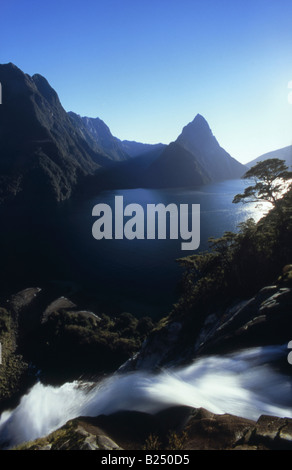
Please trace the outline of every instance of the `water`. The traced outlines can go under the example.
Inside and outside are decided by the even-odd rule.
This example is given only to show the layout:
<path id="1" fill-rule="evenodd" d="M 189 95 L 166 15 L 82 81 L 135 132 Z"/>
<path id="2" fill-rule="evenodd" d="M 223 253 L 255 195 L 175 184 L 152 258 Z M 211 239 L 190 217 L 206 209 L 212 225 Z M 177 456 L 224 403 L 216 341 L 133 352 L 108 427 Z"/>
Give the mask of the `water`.
<path id="1" fill-rule="evenodd" d="M 274 361 L 287 357 L 287 346 L 271 346 L 260 348 L 253 348 L 225 356 L 213 356 L 199 359 L 187 366 L 177 369 L 169 369 L 157 374 L 138 372 L 123 374 L 116 374 L 96 384 L 79 382 L 67 383 L 58 387 L 48 386 L 38 383 L 24 396 L 16 409 L 4 412 L 0 419 L 0 443 L 6 442 L 10 446 L 44 436 L 63 425 L 69 420 L 79 416 L 97 416 L 101 414 L 109 415 L 117 411 L 126 410 L 145 412 L 152 414 L 172 406 L 179 405 L 194 407 L 203 407 L 216 414 L 228 413 L 254 420 L 258 419 L 261 414 L 292 418 L 292 379 L 276 371 L 273 367 Z"/>
<path id="2" fill-rule="evenodd" d="M 124 205 L 135 202 L 145 208 L 148 203 L 178 204 L 201 204 L 201 215 L 200 246 L 197 252 L 208 248 L 207 240 L 210 236 L 219 237 L 227 230 L 236 231 L 239 223 L 252 216 L 258 220 L 263 213 L 252 205 L 232 204 L 233 195 L 243 191 L 245 184 L 242 180 L 232 180 L 201 187 L 196 190 L 189 189 L 151 190 L 141 189 L 106 191 L 101 193 L 92 200 L 78 203 L 69 201 L 60 206 L 56 213 L 50 214 L 41 209 L 36 213 L 5 214 L 5 230 L 0 235 L 1 265 L 5 275 L 4 282 L 23 288 L 33 285 L 42 287 L 46 282 L 69 283 L 75 289 L 79 289 L 93 297 L 98 308 L 113 313 L 128 311 L 138 315 L 162 316 L 167 313 L 179 295 L 178 284 L 182 275 L 182 269 L 175 260 L 193 252 L 181 251 L 181 240 L 95 240 L 92 235 L 92 226 L 96 218 L 92 217 L 92 208 L 99 203 L 105 203 L 113 207 L 115 195 L 124 196 Z"/>

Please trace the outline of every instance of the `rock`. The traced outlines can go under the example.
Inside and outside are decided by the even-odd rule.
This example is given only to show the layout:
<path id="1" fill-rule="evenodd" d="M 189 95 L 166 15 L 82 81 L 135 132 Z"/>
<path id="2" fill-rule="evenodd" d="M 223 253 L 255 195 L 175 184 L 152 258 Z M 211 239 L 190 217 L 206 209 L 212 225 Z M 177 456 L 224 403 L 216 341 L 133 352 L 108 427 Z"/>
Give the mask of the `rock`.
<path id="1" fill-rule="evenodd" d="M 66 310 L 68 314 L 81 316 L 85 318 L 91 317 L 96 323 L 102 320 L 101 318 L 93 312 L 85 310 L 77 310 L 77 305 L 75 304 L 69 299 L 63 296 L 50 303 L 45 310 L 42 316 L 41 323 L 45 323 L 48 319 L 51 314 L 58 311 L 62 310 Z"/>
<path id="2" fill-rule="evenodd" d="M 150 370 L 159 367 L 168 357 L 172 350 L 174 345 L 177 343 L 182 326 L 179 322 L 168 323 L 162 330 L 155 331 L 143 344 L 138 354 L 129 359 L 119 370 L 121 372 L 125 372 L 131 370 Z"/>
<path id="3" fill-rule="evenodd" d="M 17 450 L 27 449 L 32 450 L 132 450 L 138 449 L 147 450 L 147 440 L 151 434 L 155 439 L 157 450 L 292 450 L 292 419 L 264 415 L 255 421 L 227 414 L 217 415 L 203 408 L 195 409 L 184 407 L 174 407 L 154 415 L 138 412 L 122 412 L 107 416 L 103 415 L 95 418 L 81 417 L 70 421 L 64 426 L 45 438 L 17 447 Z"/>
<path id="4" fill-rule="evenodd" d="M 16 447 L 14 450 L 50 450 L 54 451 L 59 450 L 120 450 L 124 450 L 114 442 L 104 431 L 97 427 L 90 426 L 91 432 L 88 431 L 86 421 L 77 418 L 68 422 L 62 427 L 44 438 L 40 438 L 33 442 L 28 443 L 24 443 Z"/>
<path id="5" fill-rule="evenodd" d="M 289 287 L 273 286 L 262 288 L 257 295 L 244 303 L 239 303 L 237 308 L 227 309 L 222 316 L 221 320 L 207 328 L 205 328 L 204 335 L 200 334 L 200 344 L 196 343 L 197 347 L 193 351 L 193 355 L 207 354 L 215 352 L 221 352 L 256 346 L 261 346 L 271 344 L 288 344 L 290 338 L 292 327 L 292 318 L 291 314 L 292 302 L 292 289 Z"/>
<path id="6" fill-rule="evenodd" d="M 254 428 L 255 424 L 253 421 L 247 419 L 241 418 L 227 414 L 221 415 L 216 415 L 204 409 L 194 410 L 193 414 L 185 428 L 187 435 L 186 449 L 195 450 L 214 450 L 233 449 L 238 445 L 245 444 L 244 439 L 249 430 Z"/>
<path id="7" fill-rule="evenodd" d="M 59 310 L 64 309 L 72 309 L 76 308 L 76 306 L 73 302 L 63 296 L 53 301 L 46 309 L 42 317 L 42 323 L 46 322 L 50 314 Z"/>
<path id="8" fill-rule="evenodd" d="M 105 435 L 100 435 L 96 437 L 96 439 L 98 446 L 99 449 L 110 450 L 122 450 L 114 441 L 107 436 Z"/>
<path id="9" fill-rule="evenodd" d="M 280 277 L 278 278 L 278 282 L 282 285 L 292 287 L 292 264 L 287 264 L 289 265 L 285 265 L 282 271 L 282 273 Z"/>
<path id="10" fill-rule="evenodd" d="M 11 298 L 7 300 L 7 305 L 8 303 L 9 307 L 14 314 L 17 315 L 25 309 L 29 307 L 33 303 L 37 296 L 41 291 L 41 288 L 35 287 L 31 288 L 27 288 L 11 296 Z"/>
<path id="11" fill-rule="evenodd" d="M 273 417 L 269 416 L 263 415 L 258 420 L 254 431 L 250 437 L 249 442 L 256 445 L 260 444 L 265 446 L 271 449 L 279 449 L 292 450 L 292 419 L 286 418 Z"/>
<path id="12" fill-rule="evenodd" d="M 274 344 L 287 344 L 291 340 L 292 322 L 292 288 L 273 285 L 262 288 L 254 297 L 240 301 L 220 314 L 215 312 L 208 315 L 202 327 L 196 336 L 191 338 L 182 323 L 174 321 L 153 332 L 146 340 L 137 354 L 129 360 L 120 368 L 121 372 L 132 370 L 154 370 L 161 367 L 177 366 L 207 354 L 215 354 L 235 351 L 239 349 Z M 181 339 L 188 337 L 187 341 Z"/>

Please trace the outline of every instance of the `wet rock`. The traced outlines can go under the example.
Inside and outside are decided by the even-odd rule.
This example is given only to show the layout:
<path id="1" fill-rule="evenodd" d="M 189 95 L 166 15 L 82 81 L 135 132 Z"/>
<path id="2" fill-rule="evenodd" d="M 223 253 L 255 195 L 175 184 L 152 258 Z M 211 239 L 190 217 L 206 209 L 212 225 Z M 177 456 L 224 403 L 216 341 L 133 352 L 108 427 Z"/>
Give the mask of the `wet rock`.
<path id="1" fill-rule="evenodd" d="M 264 415 L 259 418 L 256 424 L 255 430 L 251 435 L 249 440 L 250 444 L 263 445 L 271 449 L 279 449 L 292 450 L 292 419 L 287 418 L 283 418 L 273 417 Z"/>
<path id="2" fill-rule="evenodd" d="M 142 346 L 138 354 L 137 354 L 127 361 L 119 370 L 121 372 L 125 372 L 131 370 L 149 370 L 157 368 L 166 361 L 174 346 L 177 344 L 182 326 L 179 322 L 170 323 L 161 330 L 157 331 L 146 340 Z"/>
<path id="3" fill-rule="evenodd" d="M 157 450 L 292 450 L 292 419 L 263 415 L 256 421 L 228 414 L 217 415 L 203 408 L 195 409 L 184 407 L 174 407 L 154 415 L 138 412 L 122 412 L 107 416 L 92 418 L 81 417 L 70 421 L 64 426 L 47 437 L 20 447 L 17 449 L 40 450 L 132 450 L 136 449 L 147 450 L 147 440 L 150 435 L 154 437 L 157 444 Z"/>

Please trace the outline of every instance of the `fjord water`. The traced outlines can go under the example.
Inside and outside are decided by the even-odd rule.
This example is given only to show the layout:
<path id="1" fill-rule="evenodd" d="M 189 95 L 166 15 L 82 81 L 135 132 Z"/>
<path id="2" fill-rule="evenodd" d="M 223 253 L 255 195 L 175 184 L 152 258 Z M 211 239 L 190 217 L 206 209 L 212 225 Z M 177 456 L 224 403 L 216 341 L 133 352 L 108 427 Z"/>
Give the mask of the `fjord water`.
<path id="1" fill-rule="evenodd" d="M 220 237 L 226 230 L 237 231 L 239 223 L 250 217 L 260 218 L 262 211 L 250 205 L 233 204 L 232 200 L 235 194 L 243 191 L 245 184 L 242 180 L 230 180 L 193 189 L 174 189 L 154 190 L 140 189 L 104 191 L 92 199 L 80 202 L 71 200 L 64 203 L 53 214 L 41 208 L 36 212 L 21 212 L 16 215 L 6 214 L 5 219 L 6 230 L 1 233 L 1 255 L 2 267 L 6 274 L 6 282 L 10 280 L 14 287 L 24 288 L 34 284 L 42 288 L 47 282 L 55 282 L 61 286 L 70 284 L 76 290 L 80 289 L 94 299 L 99 308 L 109 312 L 127 311 L 139 315 L 160 316 L 167 313 L 178 297 L 182 270 L 176 260 L 194 252 L 181 250 L 181 239 L 175 240 L 126 240 L 94 240 L 92 233 L 92 225 L 97 218 L 92 216 L 92 209 L 96 204 L 103 203 L 110 205 L 114 209 L 115 196 L 122 195 L 124 199 L 124 206 L 131 203 L 139 204 L 146 210 L 146 204 L 188 204 L 191 211 L 191 204 L 200 204 L 200 247 L 195 253 L 208 249 L 208 237 Z"/>
<path id="2" fill-rule="evenodd" d="M 173 406 L 203 407 L 216 414 L 228 413 L 254 420 L 263 414 L 275 416 L 292 418 L 292 386 L 291 377 L 284 375 L 272 367 L 277 360 L 286 359 L 287 349 L 285 345 L 249 349 L 225 356 L 211 356 L 199 359 L 184 367 L 162 371 L 158 375 L 141 371 L 124 374 L 115 374 L 94 384 L 81 382 L 66 383 L 58 387 L 38 383 L 21 399 L 20 403 L 14 410 L 4 412 L 0 418 L 0 445 L 11 446 L 43 436 L 60 427 L 69 420 L 79 416 L 97 416 L 103 414 L 108 415 L 122 410 L 146 412 L 152 414 Z"/>

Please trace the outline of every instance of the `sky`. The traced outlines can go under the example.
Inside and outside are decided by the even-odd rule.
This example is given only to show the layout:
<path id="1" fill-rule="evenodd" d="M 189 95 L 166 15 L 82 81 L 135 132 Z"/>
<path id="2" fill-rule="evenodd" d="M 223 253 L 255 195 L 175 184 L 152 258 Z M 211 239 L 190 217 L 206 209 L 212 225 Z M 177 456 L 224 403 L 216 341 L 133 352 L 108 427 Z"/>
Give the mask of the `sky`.
<path id="1" fill-rule="evenodd" d="M 148 143 L 169 143 L 177 138 L 184 126 L 193 120 L 198 113 L 204 116 L 220 145 L 243 164 L 267 152 L 292 144 L 292 0 L 68 0 L 0 0 L 0 63 L 12 62 L 29 75 L 40 72 L 57 92 L 64 108 L 84 116 L 99 117 L 108 125 L 113 135 L 119 138 Z"/>

